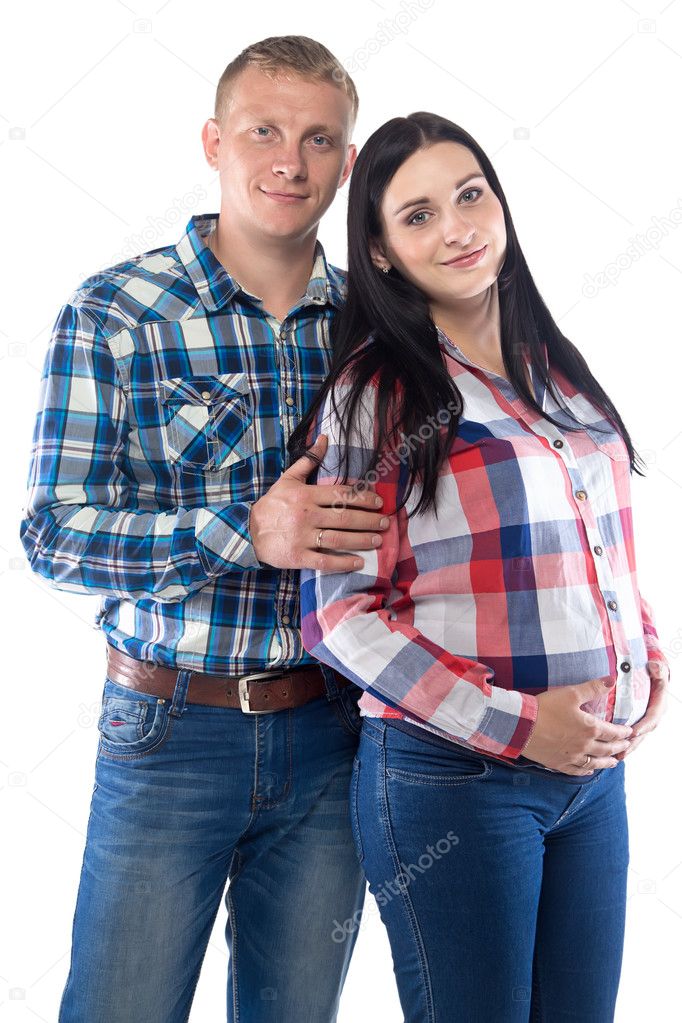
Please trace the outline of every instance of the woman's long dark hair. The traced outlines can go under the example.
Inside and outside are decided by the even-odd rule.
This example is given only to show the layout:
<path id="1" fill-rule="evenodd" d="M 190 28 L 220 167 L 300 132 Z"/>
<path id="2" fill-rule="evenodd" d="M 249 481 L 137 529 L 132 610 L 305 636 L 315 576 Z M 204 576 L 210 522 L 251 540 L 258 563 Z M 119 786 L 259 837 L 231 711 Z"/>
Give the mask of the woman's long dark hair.
<path id="1" fill-rule="evenodd" d="M 413 514 L 435 508 L 438 472 L 455 439 L 462 410 L 462 395 L 448 372 L 425 294 L 393 268 L 385 275 L 371 261 L 370 241 L 381 239 L 380 205 L 386 188 L 400 166 L 415 152 L 443 140 L 464 145 L 472 152 L 503 209 L 507 239 L 506 256 L 497 280 L 501 322 L 501 347 L 505 369 L 517 393 L 544 418 L 562 429 L 577 430 L 583 427 L 557 393 L 550 374 L 554 367 L 580 392 L 587 396 L 621 434 L 630 455 L 630 470 L 642 475 L 635 461 L 641 462 L 620 416 L 575 346 L 559 330 L 535 285 L 518 240 L 504 193 L 490 160 L 473 138 L 461 126 L 427 111 L 388 120 L 370 136 L 358 156 L 351 176 L 348 203 L 348 270 L 346 303 L 332 324 L 332 361 L 329 375 L 290 438 L 287 449 L 295 459 L 305 453 L 308 433 L 329 391 L 340 422 L 340 447 L 345 453 L 340 481 L 348 482 L 349 454 L 348 440 L 365 386 L 375 377 L 378 386 L 377 443 L 369 437 L 367 447 L 375 449 L 360 479 L 376 467 L 385 445 L 394 446 L 402 434 L 412 437 L 441 410 L 447 409 L 447 429 L 432 430 L 429 438 L 411 447 L 407 462 L 408 482 L 401 506 L 405 503 L 418 479 L 423 489 Z M 529 389 L 524 370 L 524 347 L 531 359 L 534 377 L 542 380 L 559 406 L 577 425 L 572 427 L 558 421 L 542 409 Z M 341 376 L 350 385 L 339 414 L 332 391 Z M 546 341 L 549 373 L 543 357 L 541 342 Z"/>

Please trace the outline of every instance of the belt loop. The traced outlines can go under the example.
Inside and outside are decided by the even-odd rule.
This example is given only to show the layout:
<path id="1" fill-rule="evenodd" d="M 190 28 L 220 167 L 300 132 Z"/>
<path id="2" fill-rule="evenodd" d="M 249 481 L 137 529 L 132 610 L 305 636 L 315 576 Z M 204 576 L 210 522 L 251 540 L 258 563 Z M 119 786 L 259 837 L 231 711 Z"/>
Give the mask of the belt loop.
<path id="1" fill-rule="evenodd" d="M 185 709 L 186 697 L 190 680 L 193 672 L 189 669 L 179 669 L 174 689 L 171 707 L 169 713 L 175 717 L 180 717 Z"/>
<path id="2" fill-rule="evenodd" d="M 339 694 L 339 689 L 333 669 L 324 664 L 320 663 L 319 665 L 324 679 L 327 699 L 330 701 L 336 698 Z"/>

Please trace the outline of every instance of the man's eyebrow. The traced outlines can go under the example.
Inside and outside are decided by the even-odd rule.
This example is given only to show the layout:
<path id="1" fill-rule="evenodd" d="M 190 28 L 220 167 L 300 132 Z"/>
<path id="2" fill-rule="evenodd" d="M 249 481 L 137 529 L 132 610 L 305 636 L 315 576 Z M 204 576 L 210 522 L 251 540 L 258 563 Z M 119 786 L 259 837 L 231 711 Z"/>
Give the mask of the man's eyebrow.
<path id="1" fill-rule="evenodd" d="M 396 216 L 409 207 L 416 205 L 427 204 L 431 201 L 428 197 L 424 196 L 410 200 L 402 205 L 394 211 L 393 216 Z M 459 182 L 455 184 L 455 189 L 458 189 L 468 182 L 479 177 L 483 178 L 486 176 L 477 171 L 470 174 Z"/>
<path id="2" fill-rule="evenodd" d="M 343 133 L 343 129 L 340 125 L 335 126 L 319 122 L 305 127 L 304 134 L 309 135 L 321 133 L 329 134 L 339 138 Z M 276 119 L 264 112 L 256 111 L 250 111 L 250 119 L 261 122 L 271 122 L 276 125 Z"/>

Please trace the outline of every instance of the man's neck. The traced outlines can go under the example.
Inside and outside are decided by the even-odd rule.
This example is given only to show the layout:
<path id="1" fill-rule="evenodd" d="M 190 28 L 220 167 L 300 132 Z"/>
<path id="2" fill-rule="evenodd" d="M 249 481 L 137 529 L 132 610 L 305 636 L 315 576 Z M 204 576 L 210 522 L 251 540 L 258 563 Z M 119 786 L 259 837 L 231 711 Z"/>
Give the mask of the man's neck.
<path id="1" fill-rule="evenodd" d="M 264 309 L 281 321 L 305 293 L 311 273 L 316 240 L 316 231 L 312 231 L 301 240 L 266 238 L 260 243 L 249 236 L 240 232 L 236 226 L 228 221 L 225 213 L 221 211 L 216 228 L 207 239 L 208 246 L 219 261 L 246 291 L 262 299 Z"/>

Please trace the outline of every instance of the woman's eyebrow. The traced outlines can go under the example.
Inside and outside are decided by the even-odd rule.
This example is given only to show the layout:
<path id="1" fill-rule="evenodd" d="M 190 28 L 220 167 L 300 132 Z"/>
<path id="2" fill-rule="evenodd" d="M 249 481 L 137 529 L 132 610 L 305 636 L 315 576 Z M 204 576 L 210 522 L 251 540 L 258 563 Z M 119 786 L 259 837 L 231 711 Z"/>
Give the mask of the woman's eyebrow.
<path id="1" fill-rule="evenodd" d="M 423 196 L 406 202 L 393 212 L 393 216 L 396 216 L 409 207 L 415 205 L 428 204 L 431 200 L 427 197 Z M 462 180 L 455 184 L 455 189 L 458 189 L 468 182 L 476 178 L 485 177 L 481 172 L 475 172 L 470 174 Z"/>

